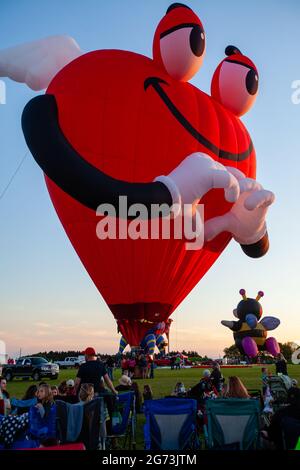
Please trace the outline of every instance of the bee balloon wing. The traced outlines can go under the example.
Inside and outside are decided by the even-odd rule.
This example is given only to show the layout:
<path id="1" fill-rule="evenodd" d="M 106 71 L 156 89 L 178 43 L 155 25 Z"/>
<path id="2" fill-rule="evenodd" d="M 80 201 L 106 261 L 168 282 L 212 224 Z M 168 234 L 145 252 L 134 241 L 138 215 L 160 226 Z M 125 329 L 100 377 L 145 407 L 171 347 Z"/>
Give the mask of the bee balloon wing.
<path id="1" fill-rule="evenodd" d="M 47 88 L 52 79 L 63 67 L 82 54 L 81 49 L 73 38 L 68 36 L 60 35 L 58 36 L 52 36 L 6 49 L 0 50 L 0 77 L 7 77 L 18 82 L 25 83 L 32 89 L 36 91 Z"/>
<path id="2" fill-rule="evenodd" d="M 260 322 L 264 327 L 268 331 L 276 329 L 280 324 L 280 320 L 278 318 L 270 316 L 266 316 L 268 317 L 264 317 Z"/>

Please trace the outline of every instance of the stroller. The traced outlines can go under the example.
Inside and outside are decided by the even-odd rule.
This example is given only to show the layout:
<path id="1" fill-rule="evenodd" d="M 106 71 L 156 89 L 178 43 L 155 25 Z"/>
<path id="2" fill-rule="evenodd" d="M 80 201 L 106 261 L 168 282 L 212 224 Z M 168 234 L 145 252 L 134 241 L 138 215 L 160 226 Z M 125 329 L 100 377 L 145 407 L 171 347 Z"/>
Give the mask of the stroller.
<path id="1" fill-rule="evenodd" d="M 287 376 L 279 376 L 275 375 L 268 378 L 268 384 L 273 401 L 272 405 L 274 412 L 283 407 L 287 404 L 288 400 L 288 391 L 291 387 L 292 383 L 291 384 L 291 379 Z"/>

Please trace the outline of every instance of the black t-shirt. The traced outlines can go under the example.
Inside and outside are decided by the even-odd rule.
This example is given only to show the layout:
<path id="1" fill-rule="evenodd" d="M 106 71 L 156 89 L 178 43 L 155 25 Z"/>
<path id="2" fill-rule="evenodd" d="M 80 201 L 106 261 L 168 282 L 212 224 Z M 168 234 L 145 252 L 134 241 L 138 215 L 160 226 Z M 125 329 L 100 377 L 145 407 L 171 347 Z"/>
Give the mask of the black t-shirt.
<path id="1" fill-rule="evenodd" d="M 99 393 L 102 389 L 100 386 L 102 376 L 103 378 L 107 374 L 107 370 L 105 364 L 97 360 L 88 361 L 80 366 L 77 375 L 77 377 L 81 379 L 81 383 L 90 383 L 94 385 L 94 389 L 95 393 Z"/>
<path id="2" fill-rule="evenodd" d="M 287 364 L 285 360 L 282 359 L 276 362 L 276 373 L 281 373 L 285 375 L 289 375 L 287 373 Z"/>
<path id="3" fill-rule="evenodd" d="M 213 369 L 213 371 L 211 373 L 210 377 L 214 386 L 217 388 L 218 388 L 221 382 L 222 376 L 222 375 L 219 369 L 215 368 L 217 369 Z"/>

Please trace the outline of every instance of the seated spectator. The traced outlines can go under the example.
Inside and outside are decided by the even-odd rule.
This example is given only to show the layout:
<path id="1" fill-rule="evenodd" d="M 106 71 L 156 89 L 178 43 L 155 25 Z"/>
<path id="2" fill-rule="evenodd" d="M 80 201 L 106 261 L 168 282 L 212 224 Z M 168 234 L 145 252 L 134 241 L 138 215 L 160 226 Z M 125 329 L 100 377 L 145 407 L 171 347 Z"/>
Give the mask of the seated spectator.
<path id="1" fill-rule="evenodd" d="M 217 395 L 217 391 L 213 385 L 210 376 L 210 371 L 207 369 L 203 371 L 203 378 L 193 387 L 187 393 L 188 397 L 193 398 L 197 400 L 198 404 L 203 405 L 204 405 L 206 399 L 209 398 L 215 398 Z"/>
<path id="2" fill-rule="evenodd" d="M 58 395 L 62 396 L 66 396 L 67 392 L 67 386 L 66 381 L 63 381 L 63 383 L 62 381 L 60 385 L 59 383 L 58 390 Z"/>
<path id="3" fill-rule="evenodd" d="M 185 397 L 186 395 L 186 390 L 184 384 L 181 382 L 177 382 L 173 391 L 171 394 L 171 396 L 178 397 Z"/>
<path id="4" fill-rule="evenodd" d="M 123 375 L 119 380 L 119 385 L 115 387 L 118 392 L 121 391 L 128 391 L 132 390 L 132 382 L 129 376 Z"/>
<path id="5" fill-rule="evenodd" d="M 32 399 L 37 396 L 38 387 L 34 384 L 35 385 L 30 385 L 26 391 L 23 397 L 22 396 L 22 400 L 27 400 Z"/>
<path id="6" fill-rule="evenodd" d="M 5 414 L 9 414 L 11 410 L 10 397 L 10 396 L 7 390 L 7 382 L 5 378 L 1 376 L 0 379 L 0 399 L 1 397 L 4 401 Z"/>
<path id="7" fill-rule="evenodd" d="M 143 398 L 144 402 L 147 400 L 152 400 L 153 398 L 153 393 L 151 388 L 150 385 L 144 385 L 143 394 Z"/>
<path id="8" fill-rule="evenodd" d="M 52 391 L 50 386 L 46 384 L 38 387 L 37 394 L 38 403 L 30 408 L 29 414 L 30 428 L 30 435 L 35 438 L 42 440 L 56 437 L 56 408 L 53 397 Z"/>
<path id="9" fill-rule="evenodd" d="M 210 375 L 210 378 L 212 382 L 212 384 L 218 393 L 221 393 L 224 381 L 224 379 L 221 373 L 220 368 L 220 364 L 217 362 L 215 362 L 213 366 L 213 369 Z"/>
<path id="10" fill-rule="evenodd" d="M 37 394 L 38 404 L 34 405 L 38 410 L 42 418 L 46 416 L 49 412 L 50 409 L 54 403 L 52 391 L 50 386 L 46 384 L 45 385 L 41 385 L 38 387 Z"/>
<path id="11" fill-rule="evenodd" d="M 79 402 L 81 403 L 85 403 L 90 401 L 93 400 L 95 394 L 94 393 L 94 388 L 93 384 L 83 383 L 80 388 L 79 395 Z"/>
<path id="12" fill-rule="evenodd" d="M 246 388 L 240 379 L 236 376 L 230 376 L 228 380 L 228 385 L 227 385 L 224 393 L 223 396 L 227 398 L 250 398 L 250 396 Z"/>
<path id="13" fill-rule="evenodd" d="M 76 394 L 75 383 L 73 379 L 70 379 L 66 381 L 66 396 L 76 396 Z"/>
<path id="14" fill-rule="evenodd" d="M 51 386 L 51 390 L 52 390 L 53 397 L 55 397 L 59 394 L 58 387 L 56 385 L 52 385 L 54 386 Z"/>
<path id="15" fill-rule="evenodd" d="M 283 422 L 285 418 L 291 418 L 295 420 L 300 422 L 300 391 L 297 387 L 292 387 L 288 392 L 288 405 L 282 408 L 275 412 L 271 419 L 270 425 L 266 431 L 263 431 L 263 436 L 267 438 L 273 442 L 276 449 L 281 450 L 283 449 L 283 433 L 282 435 Z M 299 431 L 297 431 L 297 435 L 295 435 L 295 440 L 297 440 Z"/>
<path id="16" fill-rule="evenodd" d="M 32 400 L 35 398 L 36 398 L 38 388 L 35 384 L 30 386 L 29 386 L 22 398 L 22 400 Z M 28 412 L 30 407 L 30 406 L 26 407 L 18 407 L 17 410 L 17 415 L 21 415 Z"/>
<path id="17" fill-rule="evenodd" d="M 55 401 L 58 400 L 64 401 L 68 403 L 73 404 L 78 403 L 78 398 L 76 394 L 74 395 L 70 395 L 66 392 L 68 392 L 68 388 L 67 383 L 68 382 L 64 381 L 58 386 L 58 394 L 53 393 L 53 397 Z"/>

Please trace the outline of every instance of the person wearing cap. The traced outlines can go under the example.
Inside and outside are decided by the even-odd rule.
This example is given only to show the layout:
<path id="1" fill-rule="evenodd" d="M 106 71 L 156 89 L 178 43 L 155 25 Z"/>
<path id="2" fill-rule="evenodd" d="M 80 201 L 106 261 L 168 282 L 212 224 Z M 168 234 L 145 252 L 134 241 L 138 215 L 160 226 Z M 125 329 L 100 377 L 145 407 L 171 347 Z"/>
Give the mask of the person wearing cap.
<path id="1" fill-rule="evenodd" d="M 76 396 L 76 394 L 75 383 L 73 379 L 70 379 L 66 381 L 66 396 Z"/>
<path id="2" fill-rule="evenodd" d="M 198 404 L 202 405 L 205 403 L 205 399 L 216 396 L 217 392 L 215 388 L 212 383 L 210 370 L 206 369 L 203 372 L 203 376 L 200 380 L 198 384 L 197 384 L 189 390 L 188 395 L 191 398 L 193 398 L 197 400 Z"/>
<path id="3" fill-rule="evenodd" d="M 95 393 L 96 396 L 103 391 L 103 389 L 101 381 L 103 377 L 105 383 L 110 390 L 116 396 L 118 393 L 110 379 L 106 368 L 105 364 L 97 359 L 95 349 L 89 346 L 82 354 L 84 354 L 86 362 L 80 365 L 75 382 L 75 388 L 77 393 L 81 383 L 88 383 L 93 384 Z"/>
<path id="4" fill-rule="evenodd" d="M 131 391 L 132 389 L 132 382 L 130 377 L 126 375 L 122 375 L 120 379 L 119 380 L 119 384 L 116 388 L 116 389 L 118 392 L 123 391 Z"/>

